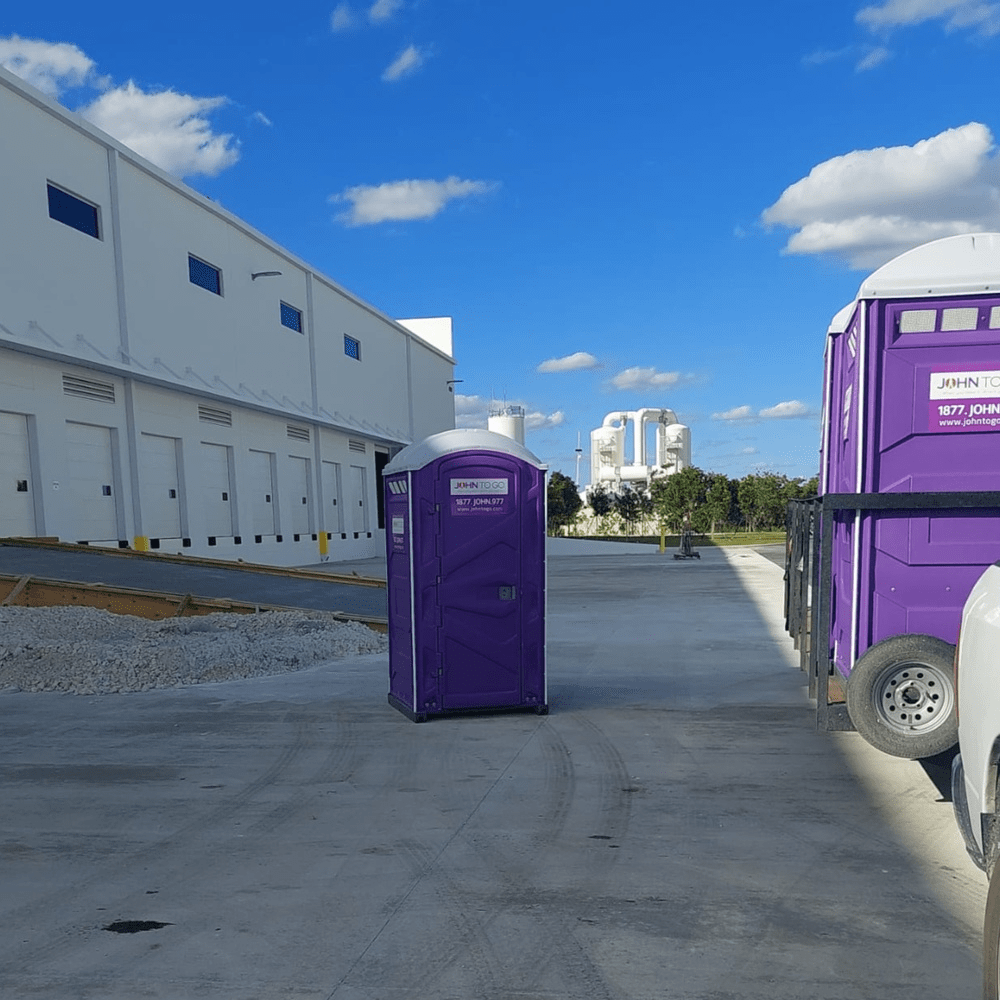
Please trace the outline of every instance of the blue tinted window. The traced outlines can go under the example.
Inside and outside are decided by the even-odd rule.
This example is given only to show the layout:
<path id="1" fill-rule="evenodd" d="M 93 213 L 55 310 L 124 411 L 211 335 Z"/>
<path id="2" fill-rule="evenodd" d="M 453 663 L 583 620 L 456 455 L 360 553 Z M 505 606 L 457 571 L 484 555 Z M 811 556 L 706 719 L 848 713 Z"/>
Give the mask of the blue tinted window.
<path id="1" fill-rule="evenodd" d="M 345 352 L 346 355 L 360 361 L 360 341 L 345 334 L 344 340 Z"/>
<path id="2" fill-rule="evenodd" d="M 189 276 L 190 282 L 221 296 L 221 274 L 220 270 L 193 256 L 189 255 Z"/>
<path id="3" fill-rule="evenodd" d="M 49 184 L 48 189 L 48 207 L 50 217 L 95 238 L 99 238 L 99 220 L 97 207 Z"/>
<path id="4" fill-rule="evenodd" d="M 301 311 L 281 301 L 280 306 L 280 310 L 281 324 L 297 332 L 302 332 L 302 315 Z"/>

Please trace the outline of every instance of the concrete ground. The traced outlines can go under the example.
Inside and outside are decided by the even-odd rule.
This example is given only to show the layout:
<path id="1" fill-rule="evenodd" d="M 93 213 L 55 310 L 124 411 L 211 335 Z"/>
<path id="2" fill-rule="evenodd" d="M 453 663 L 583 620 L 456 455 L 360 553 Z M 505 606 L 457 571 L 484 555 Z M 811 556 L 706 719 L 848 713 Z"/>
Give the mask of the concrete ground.
<path id="1" fill-rule="evenodd" d="M 0 997 L 64 1000 L 219 997 L 228 1000 L 613 1000 L 661 998 L 692 1000 L 960 1000 L 979 996 L 979 940 L 986 882 L 966 857 L 948 804 L 920 764 L 883 757 L 855 735 L 817 733 L 793 649 L 781 629 L 782 570 L 751 549 L 703 550 L 701 560 L 682 562 L 631 546 L 552 539 L 549 561 L 549 717 L 519 714 L 440 718 L 415 726 L 386 704 L 387 658 L 371 656 L 271 679 L 99 698 L 0 692 Z"/>

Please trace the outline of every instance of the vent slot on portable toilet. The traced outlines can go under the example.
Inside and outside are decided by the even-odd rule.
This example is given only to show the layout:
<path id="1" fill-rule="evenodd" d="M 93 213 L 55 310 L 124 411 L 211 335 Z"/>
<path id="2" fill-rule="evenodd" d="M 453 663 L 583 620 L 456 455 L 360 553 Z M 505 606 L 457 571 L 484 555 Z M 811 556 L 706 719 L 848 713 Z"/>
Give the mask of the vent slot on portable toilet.
<path id="1" fill-rule="evenodd" d="M 945 332 L 950 331 L 968 331 L 977 329 L 979 311 L 977 307 L 964 307 L 960 308 L 947 308 L 942 310 L 941 330 Z"/>
<path id="2" fill-rule="evenodd" d="M 936 324 L 937 309 L 912 309 L 900 313 L 899 333 L 916 333 L 933 332 Z"/>
<path id="3" fill-rule="evenodd" d="M 286 427 L 287 437 L 291 439 L 306 442 L 310 442 L 310 432 L 308 428 L 289 424 Z"/>

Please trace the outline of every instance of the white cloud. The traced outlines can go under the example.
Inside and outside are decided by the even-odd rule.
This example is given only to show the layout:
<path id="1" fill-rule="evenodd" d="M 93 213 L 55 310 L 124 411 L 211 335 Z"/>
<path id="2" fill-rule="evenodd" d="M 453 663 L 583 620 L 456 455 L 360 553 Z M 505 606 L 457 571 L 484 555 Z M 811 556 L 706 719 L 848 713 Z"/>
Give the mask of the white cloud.
<path id="1" fill-rule="evenodd" d="M 803 65 L 820 65 L 841 59 L 851 55 L 853 51 L 852 47 L 845 47 L 835 50 L 818 50 L 802 58 Z"/>
<path id="2" fill-rule="evenodd" d="M 763 419 L 789 419 L 804 418 L 812 416 L 812 412 L 808 406 L 800 401 L 793 400 L 791 401 L 781 402 L 772 407 L 766 408 L 759 411 L 759 417 Z"/>
<path id="3" fill-rule="evenodd" d="M 891 52 L 883 46 L 856 46 L 852 45 L 833 50 L 818 50 L 803 57 L 802 64 L 806 66 L 818 66 L 848 58 L 857 58 L 860 54 L 855 69 L 860 72 L 872 69 L 882 64 L 891 57 Z"/>
<path id="4" fill-rule="evenodd" d="M 82 115 L 129 147 L 170 173 L 180 176 L 199 174 L 214 176 L 240 159 L 233 135 L 214 133 L 206 114 L 228 102 L 225 97 L 197 98 L 170 90 L 147 93 L 130 81 L 124 85 L 107 91 L 80 111 Z"/>
<path id="5" fill-rule="evenodd" d="M 599 367 L 597 359 L 591 354 L 581 351 L 559 358 L 547 359 L 538 365 L 536 371 L 540 373 L 551 373 L 593 369 Z"/>
<path id="6" fill-rule="evenodd" d="M 416 72 L 425 60 L 424 54 L 415 46 L 411 44 L 386 68 L 381 77 L 384 82 L 394 82 Z"/>
<path id="7" fill-rule="evenodd" d="M 622 371 L 610 379 L 610 383 L 614 388 L 622 390 L 653 390 L 665 388 L 691 381 L 692 376 L 685 376 L 678 372 L 659 372 L 653 367 L 633 366 Z"/>
<path id="8" fill-rule="evenodd" d="M 341 32 L 350 30 L 356 25 L 356 19 L 354 14 L 348 3 L 341 3 L 332 11 L 330 19 L 330 27 L 333 32 Z"/>
<path id="9" fill-rule="evenodd" d="M 254 121 L 269 127 L 273 126 L 273 122 L 261 111 L 257 111 L 251 116 Z"/>
<path id="10" fill-rule="evenodd" d="M 547 415 L 539 411 L 526 413 L 525 418 L 525 427 L 530 430 L 557 427 L 563 424 L 565 420 L 565 413 L 562 411 L 556 411 Z"/>
<path id="11" fill-rule="evenodd" d="M 238 146 L 232 134 L 215 134 L 207 115 L 228 102 L 225 97 L 199 98 L 173 91 L 145 92 L 132 81 L 112 88 L 110 78 L 96 75 L 94 62 L 75 45 L 24 39 L 14 35 L 0 39 L 0 63 L 23 80 L 56 97 L 64 88 L 84 86 L 104 92 L 78 110 L 82 116 L 161 168 L 178 176 L 198 174 L 215 175 L 239 160 Z M 267 125 L 271 122 L 258 111 L 253 117 Z"/>
<path id="12" fill-rule="evenodd" d="M 847 260 L 854 267 L 875 267 L 901 252 L 932 239 L 967 232 L 994 229 L 1000 222 L 1000 188 L 996 183 L 993 137 L 987 126 L 973 122 L 907 146 L 857 150 L 828 160 L 813 168 L 808 176 L 787 187 L 778 200 L 761 214 L 765 226 L 779 225 L 799 230 L 786 242 L 786 254 L 833 254 Z"/>
<path id="13" fill-rule="evenodd" d="M 402 0 L 375 0 L 368 12 L 368 18 L 373 23 L 381 23 L 392 18 L 397 11 L 402 7 Z"/>
<path id="14" fill-rule="evenodd" d="M 351 226 L 373 225 L 386 221 L 429 219 L 441 212 L 450 201 L 488 193 L 497 186 L 489 182 L 465 180 L 452 176 L 443 181 L 425 180 L 405 180 L 385 183 L 377 186 L 358 186 L 349 188 L 340 194 L 331 196 L 329 200 L 334 203 L 348 202 L 351 206 L 350 210 L 339 215 L 338 219 Z"/>
<path id="15" fill-rule="evenodd" d="M 94 72 L 96 64 L 78 47 L 69 43 L 54 43 L 12 35 L 0 39 L 0 64 L 21 79 L 47 94 L 56 98 L 65 88 L 87 85 L 100 86 L 105 82 L 96 77 Z"/>
<path id="16" fill-rule="evenodd" d="M 814 416 L 813 411 L 804 403 L 797 400 L 792 400 L 779 403 L 771 407 L 764 408 L 755 413 L 750 405 L 743 405 L 721 412 L 712 414 L 712 419 L 733 423 L 756 423 L 763 420 L 786 419 L 802 419 Z"/>
<path id="17" fill-rule="evenodd" d="M 745 405 L 721 412 L 712 414 L 712 420 L 733 421 L 741 421 L 755 418 L 754 414 L 750 405 Z"/>
<path id="18" fill-rule="evenodd" d="M 945 20 L 945 30 L 975 29 L 980 35 L 991 36 L 1000 33 L 1000 5 L 979 0 L 886 0 L 882 3 L 863 8 L 856 15 L 856 22 L 873 31 L 887 31 L 897 27 L 910 26 L 937 19 Z"/>
<path id="19" fill-rule="evenodd" d="M 856 67 L 857 71 L 861 72 L 873 69 L 887 61 L 891 56 L 890 51 L 883 46 L 879 46 L 869 49 L 866 53 L 859 61 Z"/>
<path id="20" fill-rule="evenodd" d="M 455 408 L 456 414 L 476 414 L 481 413 L 485 414 L 487 405 L 484 399 L 477 395 L 468 395 L 457 393 L 455 395 Z"/>
<path id="21" fill-rule="evenodd" d="M 455 401 L 456 426 L 464 428 L 476 428 L 487 429 L 489 402 L 479 395 L 468 395 L 455 392 Z"/>

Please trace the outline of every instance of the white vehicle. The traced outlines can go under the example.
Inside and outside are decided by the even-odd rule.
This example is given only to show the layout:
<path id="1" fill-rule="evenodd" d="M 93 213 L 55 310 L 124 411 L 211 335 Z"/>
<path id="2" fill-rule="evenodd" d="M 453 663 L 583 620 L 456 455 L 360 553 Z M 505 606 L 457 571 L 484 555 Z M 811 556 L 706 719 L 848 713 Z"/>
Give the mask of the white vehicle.
<path id="1" fill-rule="evenodd" d="M 1000 999 L 1000 866 L 996 863 L 1000 854 L 1000 651 L 1000 562 L 987 568 L 973 588 L 964 606 L 958 645 L 955 658 L 959 725 L 959 754 L 954 758 L 952 770 L 952 799 L 956 817 L 971 858 L 990 878 L 984 927 L 984 998 Z"/>

